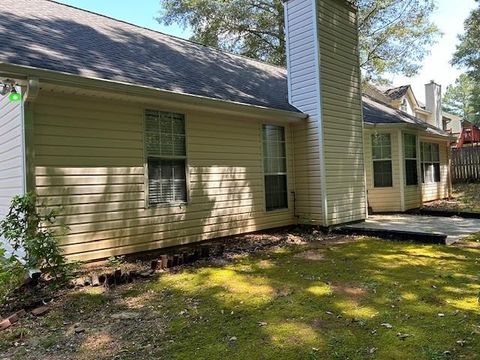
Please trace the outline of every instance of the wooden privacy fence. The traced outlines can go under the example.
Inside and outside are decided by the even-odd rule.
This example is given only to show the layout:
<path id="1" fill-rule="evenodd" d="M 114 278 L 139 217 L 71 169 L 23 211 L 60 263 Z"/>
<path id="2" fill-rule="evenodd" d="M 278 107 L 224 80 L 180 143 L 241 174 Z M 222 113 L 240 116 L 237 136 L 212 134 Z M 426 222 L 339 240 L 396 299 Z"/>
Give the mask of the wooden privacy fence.
<path id="1" fill-rule="evenodd" d="M 480 146 L 474 146 L 472 147 L 463 147 L 459 149 L 452 149 L 451 164 L 452 182 L 461 182 L 480 181 Z"/>

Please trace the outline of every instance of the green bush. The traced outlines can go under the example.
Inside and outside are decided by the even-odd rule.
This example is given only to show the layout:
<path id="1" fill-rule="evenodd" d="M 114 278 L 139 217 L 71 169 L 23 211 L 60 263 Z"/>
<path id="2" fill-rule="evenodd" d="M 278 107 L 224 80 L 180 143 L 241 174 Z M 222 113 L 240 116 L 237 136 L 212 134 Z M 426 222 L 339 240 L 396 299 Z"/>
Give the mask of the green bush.
<path id="1" fill-rule="evenodd" d="M 21 262 L 13 255 L 7 256 L 4 248 L 0 242 L 0 304 L 2 304 L 10 293 L 19 286 L 21 285 L 26 276 L 26 272 Z"/>
<path id="2" fill-rule="evenodd" d="M 58 236 L 51 227 L 55 222 L 57 215 L 57 210 L 48 209 L 44 206 L 40 206 L 37 202 L 37 196 L 33 193 L 27 193 L 26 195 L 14 197 L 7 215 L 4 220 L 0 222 L 0 235 L 4 237 L 10 244 L 14 250 L 18 250 L 22 249 L 25 253 L 24 262 L 24 268 L 27 270 L 37 269 L 41 270 L 43 274 L 48 275 L 54 278 L 65 278 L 69 271 L 70 267 L 66 262 L 58 241 Z"/>

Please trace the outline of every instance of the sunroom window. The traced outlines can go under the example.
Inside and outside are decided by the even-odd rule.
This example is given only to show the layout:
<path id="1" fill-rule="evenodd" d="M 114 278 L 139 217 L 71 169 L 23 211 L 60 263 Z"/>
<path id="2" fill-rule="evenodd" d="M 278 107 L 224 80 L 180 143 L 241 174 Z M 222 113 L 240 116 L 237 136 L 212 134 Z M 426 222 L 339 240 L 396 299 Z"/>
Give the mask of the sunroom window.
<path id="1" fill-rule="evenodd" d="M 145 149 L 147 158 L 148 174 L 148 204 L 152 205 L 187 202 L 186 179 L 186 151 L 185 128 L 185 119 L 183 114 L 150 110 L 146 110 L 145 115 Z"/>
<path id="2" fill-rule="evenodd" d="M 440 168 L 439 145 L 434 143 L 421 143 L 422 159 L 422 183 L 435 183 L 440 182 L 441 177 Z"/>
<path id="3" fill-rule="evenodd" d="M 417 146 L 416 148 L 417 137 L 412 134 L 404 134 L 404 145 L 405 167 L 405 178 L 407 186 L 414 185 L 418 185 L 417 159 Z"/>
<path id="4" fill-rule="evenodd" d="M 373 167 L 374 187 L 392 187 L 393 182 L 392 175 L 391 141 L 390 134 L 373 134 L 372 137 L 372 149 Z"/>

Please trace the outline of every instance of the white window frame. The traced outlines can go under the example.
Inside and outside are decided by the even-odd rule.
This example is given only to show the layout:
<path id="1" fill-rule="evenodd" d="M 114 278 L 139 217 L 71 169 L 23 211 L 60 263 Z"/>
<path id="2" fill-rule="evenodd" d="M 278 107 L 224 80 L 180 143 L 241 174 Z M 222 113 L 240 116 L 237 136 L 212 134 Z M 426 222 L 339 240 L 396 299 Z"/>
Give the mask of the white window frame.
<path id="1" fill-rule="evenodd" d="M 285 211 L 289 209 L 290 203 L 289 195 L 288 172 L 288 158 L 287 131 L 287 127 L 283 125 L 272 123 L 261 123 L 260 126 L 260 137 L 262 153 L 262 157 L 263 181 L 263 189 L 264 197 L 263 195 L 264 207 L 264 212 L 268 213 Z M 265 150 L 263 136 L 264 126 L 274 126 L 283 128 L 284 136 L 284 141 L 283 141 L 285 153 L 285 172 L 267 172 L 265 168 Z M 286 207 L 278 208 L 269 210 L 267 207 L 267 198 L 266 183 L 265 178 L 270 175 L 280 175 L 285 176 L 286 186 Z"/>
<path id="2" fill-rule="evenodd" d="M 419 152 L 417 147 L 418 137 L 416 134 L 408 133 L 403 133 L 403 145 L 404 157 L 405 181 L 404 179 L 405 186 L 409 186 L 416 187 L 419 185 L 418 162 L 418 152 Z M 416 177 L 416 184 L 407 184 L 407 161 L 415 161 Z M 415 145 L 415 153 L 416 157 L 415 158 L 409 157 L 407 157 L 407 155 L 406 136 L 413 136 L 415 140 L 414 147 Z"/>
<path id="3" fill-rule="evenodd" d="M 190 194 L 190 178 L 188 162 L 188 125 L 187 114 L 172 110 L 162 110 L 150 108 L 145 108 L 143 111 L 143 119 L 142 134 L 144 158 L 144 190 L 145 198 L 144 200 L 146 209 L 153 208 L 171 207 L 180 206 L 180 207 L 188 205 L 191 201 Z M 185 156 L 167 156 L 149 155 L 148 153 L 146 137 L 146 115 L 147 111 L 156 111 L 160 113 L 169 113 L 182 114 L 184 121 L 185 153 Z M 149 158 L 153 158 L 167 160 L 184 160 L 185 172 L 185 182 L 186 200 L 161 203 L 151 204 L 149 200 L 149 171 L 148 162 Z"/>
<path id="4" fill-rule="evenodd" d="M 441 169 L 440 152 L 440 144 L 433 142 L 421 142 L 421 175 L 423 184 L 437 184 L 441 182 L 441 177 L 442 173 Z M 430 146 L 438 149 L 438 160 L 433 160 L 434 156 L 433 150 L 431 153 L 430 159 L 425 159 L 425 153 L 424 146 Z M 426 177 L 426 169 L 427 164 L 429 166 L 434 166 L 434 170 L 431 177 L 428 180 Z M 435 167 L 438 163 L 438 181 L 435 180 Z"/>
<path id="5" fill-rule="evenodd" d="M 371 140 L 372 162 L 372 179 L 373 187 L 378 189 L 385 188 L 392 188 L 393 186 L 393 172 L 392 149 L 392 137 L 390 133 L 376 133 L 371 135 Z M 385 162 L 388 161 L 390 162 L 390 164 L 391 186 L 376 186 L 375 183 L 375 163 L 378 162 Z M 376 158 L 374 156 L 374 138 L 378 136 L 388 136 L 390 144 L 389 146 L 390 148 L 390 157 L 386 157 Z M 383 151 L 381 150 L 382 155 L 383 155 Z"/>

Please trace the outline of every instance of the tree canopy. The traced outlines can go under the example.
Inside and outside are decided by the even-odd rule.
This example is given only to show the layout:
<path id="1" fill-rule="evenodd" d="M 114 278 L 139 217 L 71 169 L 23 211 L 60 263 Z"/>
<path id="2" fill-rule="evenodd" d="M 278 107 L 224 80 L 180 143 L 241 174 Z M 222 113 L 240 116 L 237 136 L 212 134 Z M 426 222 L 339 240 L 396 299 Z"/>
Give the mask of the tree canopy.
<path id="1" fill-rule="evenodd" d="M 192 40 L 208 45 L 278 65 L 283 66 L 286 62 L 284 34 L 284 14 L 282 0 L 161 0 L 162 12 L 158 20 L 167 25 L 174 23 L 190 28 L 193 33 Z M 364 75 L 368 79 L 378 80 L 387 72 L 411 76 L 418 72 L 422 60 L 428 53 L 428 46 L 434 43 L 439 30 L 431 21 L 430 16 L 435 7 L 435 0 L 357 0 L 358 9 L 361 65 Z"/>
<path id="2" fill-rule="evenodd" d="M 480 81 L 480 0 L 476 0 L 478 4 L 478 8 L 474 9 L 464 23 L 465 33 L 459 36 L 460 43 L 457 46 L 456 51 L 453 56 L 452 63 L 455 65 L 466 68 L 469 72 L 469 75 L 477 81 Z"/>
<path id="3" fill-rule="evenodd" d="M 459 36 L 460 43 L 458 44 L 452 60 L 452 64 L 465 68 L 468 74 L 463 76 L 469 79 L 470 98 L 469 99 L 469 113 L 467 119 L 474 122 L 478 125 L 480 125 L 480 0 L 476 0 L 478 7 L 474 9 L 464 23 L 465 32 Z M 459 95 L 454 91 L 453 95 Z"/>
<path id="4" fill-rule="evenodd" d="M 455 84 L 449 85 L 447 88 L 442 102 L 443 110 L 450 113 L 457 115 L 467 120 L 476 122 L 475 97 L 475 92 L 474 81 L 466 74 L 462 74 L 455 82 Z"/>

